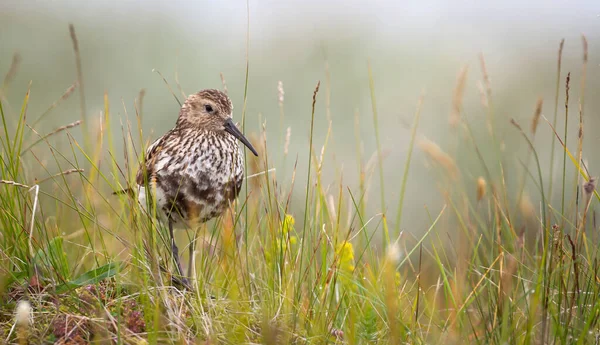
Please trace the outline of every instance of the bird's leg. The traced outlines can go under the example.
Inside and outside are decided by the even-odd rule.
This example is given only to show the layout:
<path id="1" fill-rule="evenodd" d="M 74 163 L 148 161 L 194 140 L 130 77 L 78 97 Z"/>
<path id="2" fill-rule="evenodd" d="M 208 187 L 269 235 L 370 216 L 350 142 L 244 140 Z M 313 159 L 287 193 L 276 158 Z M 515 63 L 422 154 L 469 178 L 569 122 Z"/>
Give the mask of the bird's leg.
<path id="1" fill-rule="evenodd" d="M 189 257 L 188 274 L 187 272 L 188 278 L 194 277 L 193 276 L 193 267 L 195 262 L 194 258 L 195 260 L 194 254 L 196 246 L 196 242 L 199 235 L 199 231 L 200 227 L 196 227 L 194 231 L 193 237 L 190 243 L 189 248 Z"/>
<path id="2" fill-rule="evenodd" d="M 171 220 L 169 220 L 169 233 L 171 241 L 171 245 L 172 253 L 176 267 L 178 271 L 179 276 L 181 277 L 181 281 L 186 288 L 190 288 L 189 280 L 185 277 L 183 277 L 183 271 L 179 258 L 179 251 L 175 241 L 173 229 L 173 224 Z"/>

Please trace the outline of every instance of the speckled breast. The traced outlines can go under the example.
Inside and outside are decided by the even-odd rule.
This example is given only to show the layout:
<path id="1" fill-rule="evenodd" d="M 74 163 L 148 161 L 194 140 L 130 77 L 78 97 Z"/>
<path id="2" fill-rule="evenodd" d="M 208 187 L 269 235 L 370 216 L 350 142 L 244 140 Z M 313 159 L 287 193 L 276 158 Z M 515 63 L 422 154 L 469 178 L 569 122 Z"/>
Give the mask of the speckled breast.
<path id="1" fill-rule="evenodd" d="M 238 144 L 234 138 L 227 134 L 222 136 L 212 135 L 199 136 L 198 140 L 191 140 L 188 146 L 159 158 L 162 162 L 157 162 L 157 169 L 155 173 L 155 178 L 157 190 L 157 206 L 176 224 L 193 227 L 195 223 L 202 223 L 222 214 L 233 200 L 238 196 L 243 180 L 243 156 Z"/>

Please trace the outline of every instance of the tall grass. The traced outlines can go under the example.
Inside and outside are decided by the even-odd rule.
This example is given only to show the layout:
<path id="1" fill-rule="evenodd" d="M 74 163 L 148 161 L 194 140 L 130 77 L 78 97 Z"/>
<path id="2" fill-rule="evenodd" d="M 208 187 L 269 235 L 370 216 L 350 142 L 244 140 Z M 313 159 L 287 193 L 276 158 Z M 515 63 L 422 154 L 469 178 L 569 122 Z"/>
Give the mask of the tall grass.
<path id="1" fill-rule="evenodd" d="M 479 165 L 476 175 L 457 163 L 458 151 L 448 150 L 423 136 L 418 127 L 423 96 L 417 102 L 405 165 L 397 179 L 384 181 L 384 156 L 379 137 L 373 72 L 369 69 L 373 114 L 372 125 L 358 122 L 356 127 L 373 125 L 378 148 L 366 163 L 357 142 L 359 180 L 324 182 L 322 170 L 331 164 L 326 155 L 329 138 L 337 133 L 331 118 L 327 138 L 316 137 L 313 130 L 314 118 L 330 111 L 318 105 L 319 89 L 306 90 L 307 121 L 312 121 L 306 153 L 307 171 L 273 172 L 273 157 L 279 157 L 285 146 L 272 144 L 264 131 L 252 137 L 260 158 L 247 157 L 247 190 L 224 216 L 200 228 L 177 234 L 177 242 L 186 245 L 197 236 L 198 248 L 189 262 L 194 281 L 192 292 L 181 287 L 172 271 L 167 230 L 155 219 L 153 206 L 146 214 L 129 194 L 115 196 L 111 193 L 131 185 L 149 139 L 141 129 L 144 91 L 136 100 L 126 101 L 122 109 L 106 101 L 100 117 L 81 112 L 73 122 L 53 128 L 40 128 L 38 118 L 45 118 L 78 88 L 83 106 L 82 76 L 44 115 L 28 114 L 29 90 L 22 90 L 23 100 L 10 100 L 3 97 L 18 73 L 15 66 L 2 85 L 0 108 L 3 129 L 0 138 L 0 227 L 0 279 L 2 339 L 8 343 L 43 343 L 80 344 L 99 342 L 126 344 L 215 343 L 315 344 L 486 343 L 591 343 L 597 339 L 600 310 L 596 225 L 594 211 L 598 196 L 595 183 L 583 165 L 581 139 L 574 155 L 567 146 L 568 126 L 561 137 L 555 124 L 541 115 L 541 99 L 532 118 L 535 128 L 529 135 L 515 119 L 512 127 L 529 148 L 517 187 L 508 184 L 504 177 L 513 153 L 503 151 L 496 124 L 511 121 L 494 111 L 491 80 L 482 57 L 483 102 L 480 113 L 487 114 L 493 155 L 486 156 L 470 122 L 475 114 L 464 114 L 462 104 L 467 70 L 459 74 L 450 122 L 461 156 L 471 155 Z M 430 163 L 432 179 L 445 205 L 439 209 L 427 209 L 430 218 L 418 239 L 401 232 L 403 203 L 411 201 L 406 186 L 411 183 L 411 157 L 415 142 Z M 563 177 L 572 166 L 583 182 L 571 186 L 563 181 L 561 194 L 578 196 L 570 203 L 563 195 L 560 206 L 552 204 L 552 179 L 546 182 L 533 136 L 543 130 L 555 136 L 564 154 Z M 388 205 L 382 193 L 380 213 L 368 214 L 365 205 L 375 168 L 381 185 L 400 190 L 399 205 Z M 394 236 L 390 239 L 385 216 L 392 206 L 398 211 Z M 580 96 L 580 133 L 584 133 L 583 95 Z M 279 106 L 283 117 L 283 86 L 279 86 Z M 293 184 L 305 184 L 301 193 L 295 194 Z M 114 133 L 112 123 L 121 122 L 120 133 Z M 291 203 L 294 198 L 302 198 L 302 206 Z M 124 118 L 112 117 L 123 109 Z M 78 71 L 81 64 L 75 43 Z M 245 89 L 243 113 L 248 95 Z"/>

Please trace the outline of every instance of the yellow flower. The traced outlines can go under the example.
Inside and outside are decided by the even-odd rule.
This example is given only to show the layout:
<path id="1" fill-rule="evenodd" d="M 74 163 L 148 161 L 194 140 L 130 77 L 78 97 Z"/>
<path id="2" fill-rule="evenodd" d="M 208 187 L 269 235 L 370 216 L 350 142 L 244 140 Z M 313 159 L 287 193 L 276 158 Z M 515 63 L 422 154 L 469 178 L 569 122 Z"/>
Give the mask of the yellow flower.
<path id="1" fill-rule="evenodd" d="M 344 241 L 336 246 L 336 250 L 335 253 L 338 258 L 339 262 L 339 268 L 344 271 L 349 272 L 353 272 L 355 267 L 354 266 L 354 252 L 352 244 L 350 242 Z"/>
<path id="2" fill-rule="evenodd" d="M 286 243 L 288 239 L 288 235 L 289 237 L 289 241 L 291 245 L 295 245 L 297 241 L 297 237 L 292 235 L 294 231 L 295 220 L 293 216 L 288 214 L 286 214 L 284 218 L 283 222 L 281 226 L 281 231 L 282 237 L 284 240 L 283 248 L 286 248 Z M 281 246 L 280 242 L 278 245 Z"/>
<path id="3" fill-rule="evenodd" d="M 337 260 L 339 276 L 339 282 L 342 286 L 351 291 L 356 291 L 356 285 L 353 281 L 353 273 L 355 268 L 354 253 L 353 245 L 349 242 L 345 241 L 336 246 L 335 251 L 335 256 Z"/>
<path id="4" fill-rule="evenodd" d="M 278 229 L 278 233 L 275 238 L 274 247 L 271 249 L 273 253 L 276 253 L 274 257 L 279 257 L 283 251 L 284 254 L 288 249 L 288 242 L 291 247 L 297 243 L 297 237 L 293 235 L 294 231 L 295 220 L 292 215 L 286 214 Z M 267 251 L 266 254 L 266 258 L 268 262 L 271 262 L 272 257 L 271 252 Z"/>
<path id="5" fill-rule="evenodd" d="M 283 221 L 281 228 L 281 231 L 283 235 L 287 235 L 289 233 L 294 231 L 295 220 L 293 216 L 288 214 L 286 214 Z"/>

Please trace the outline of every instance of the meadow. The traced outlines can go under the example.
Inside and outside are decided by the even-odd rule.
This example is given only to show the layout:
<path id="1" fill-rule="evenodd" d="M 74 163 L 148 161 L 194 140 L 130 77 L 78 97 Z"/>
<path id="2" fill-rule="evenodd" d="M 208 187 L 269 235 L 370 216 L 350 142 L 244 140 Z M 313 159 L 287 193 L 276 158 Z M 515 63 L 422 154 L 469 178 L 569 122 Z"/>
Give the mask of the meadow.
<path id="1" fill-rule="evenodd" d="M 306 148 L 298 157 L 288 154 L 291 128 L 279 128 L 281 138 L 268 138 L 265 122 L 250 125 L 246 115 L 247 83 L 244 92 L 244 103 L 236 106 L 240 128 L 263 128 L 249 135 L 260 158 L 246 157 L 247 179 L 239 198 L 224 216 L 197 229 L 177 233 L 177 240 L 195 280 L 191 292 L 173 282 L 167 230 L 129 196 L 112 194 L 132 184 L 144 150 L 154 137 L 141 129 L 145 113 L 143 89 L 135 99 L 113 104 L 106 93 L 100 118 L 87 113 L 78 38 L 71 26 L 77 81 L 41 114 L 28 113 L 30 90 L 11 90 L 19 99 L 5 98 L 20 70 L 17 54 L 6 73 L 0 95 L 2 125 L 0 159 L 0 340 L 10 344 L 255 344 L 398 344 L 402 343 L 495 344 L 595 343 L 598 339 L 599 291 L 596 181 L 584 162 L 583 136 L 587 135 L 584 110 L 585 90 L 588 61 L 587 41 L 584 36 L 578 94 L 572 92 L 571 74 L 562 70 L 563 41 L 557 48 L 554 99 L 531 99 L 531 115 L 527 122 L 499 116 L 485 57 L 481 54 L 477 65 L 459 71 L 446 125 L 452 137 L 451 145 L 442 146 L 420 133 L 422 107 L 427 97 L 415 99 L 414 116 L 406 127 L 408 156 L 392 178 L 384 174 L 384 165 L 393 158 L 381 143 L 376 76 L 368 65 L 371 112 L 368 123 L 355 116 L 355 131 L 344 136 L 355 147 L 357 166 L 343 166 L 329 158 L 329 139 L 336 130 L 330 118 L 331 81 L 328 74 L 306 93 L 305 120 L 309 125 Z M 418 151 L 427 157 L 432 189 L 437 191 L 439 204 L 424 206 L 428 216 L 417 235 L 403 228 L 406 206 L 415 196 L 407 192 L 413 178 L 413 152 Z M 484 133 L 476 133 L 470 116 L 463 111 L 463 100 L 469 72 L 481 80 L 479 118 L 485 118 Z M 38 125 L 61 110 L 61 104 L 73 97 L 81 104 L 79 120 L 49 129 Z M 498 128 L 509 127 L 526 151 L 516 168 Z M 550 135 L 552 159 L 544 165 L 534 140 L 540 131 Z M 185 98 L 176 76 L 160 75 L 175 104 Z M 363 128 L 370 128 L 377 144 L 374 151 L 365 153 L 360 144 Z M 286 111 L 285 88 L 280 83 L 276 99 L 282 118 Z M 315 117 L 326 118 L 329 125 L 323 136 L 315 137 Z M 274 159 L 292 162 L 293 169 L 275 169 Z M 391 203 L 384 192 L 389 189 L 399 190 L 399 199 Z M 468 157 L 478 169 L 469 169 L 458 163 Z M 357 181 L 349 182 L 343 170 L 354 170 Z M 185 255 L 189 244 L 196 248 L 192 260 Z M 334 179 L 322 177 L 325 169 L 336 172 Z M 315 106 L 319 100 L 325 103 L 324 110 Z M 225 78 L 220 87 L 227 91 Z"/>

